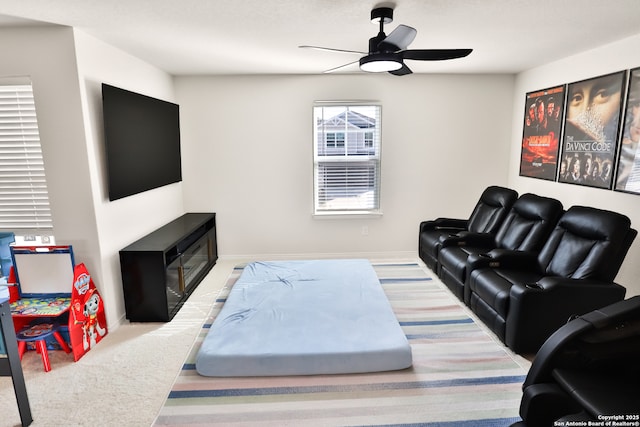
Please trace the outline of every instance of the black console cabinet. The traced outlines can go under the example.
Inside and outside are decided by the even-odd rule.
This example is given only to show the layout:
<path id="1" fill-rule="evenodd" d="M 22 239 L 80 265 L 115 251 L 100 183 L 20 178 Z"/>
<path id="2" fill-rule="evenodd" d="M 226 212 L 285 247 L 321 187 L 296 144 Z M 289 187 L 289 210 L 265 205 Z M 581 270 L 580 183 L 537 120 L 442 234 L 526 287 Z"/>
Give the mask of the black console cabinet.
<path id="1" fill-rule="evenodd" d="M 168 321 L 172 319 L 195 288 L 214 265 L 217 259 L 217 251 L 215 213 L 188 213 L 135 242 L 120 251 L 120 261 L 127 319 L 138 322 L 161 321 Z"/>

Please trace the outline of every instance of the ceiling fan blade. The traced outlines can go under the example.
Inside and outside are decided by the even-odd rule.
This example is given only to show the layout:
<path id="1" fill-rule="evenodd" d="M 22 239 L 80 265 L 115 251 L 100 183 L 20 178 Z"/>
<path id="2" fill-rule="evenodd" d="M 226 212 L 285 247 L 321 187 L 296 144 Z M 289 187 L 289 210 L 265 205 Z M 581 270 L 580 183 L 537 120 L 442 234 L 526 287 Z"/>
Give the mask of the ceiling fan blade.
<path id="1" fill-rule="evenodd" d="M 385 50 L 385 46 L 396 47 L 396 49 L 390 49 L 393 50 L 404 50 L 412 43 L 416 36 L 417 30 L 409 26 L 404 25 L 400 24 L 377 46 L 381 50 Z"/>
<path id="2" fill-rule="evenodd" d="M 397 76 L 401 76 L 409 74 L 412 74 L 412 70 L 407 66 L 404 63 L 403 65 L 400 69 L 392 71 L 389 71 L 389 73 Z"/>
<path id="3" fill-rule="evenodd" d="M 400 52 L 405 60 L 406 59 L 432 61 L 446 60 L 460 58 L 468 56 L 472 51 L 472 49 L 418 49 L 414 50 L 407 50 Z"/>
<path id="4" fill-rule="evenodd" d="M 340 66 L 323 71 L 323 73 L 330 73 L 341 70 L 341 69 L 346 68 L 355 64 L 359 64 L 359 60 L 357 60 Z"/>
<path id="5" fill-rule="evenodd" d="M 316 46 L 304 45 L 300 45 L 299 48 L 306 48 L 324 51 L 334 52 L 345 53 L 349 53 L 356 54 L 365 55 L 368 53 L 366 52 L 356 51 L 339 49 L 329 48 Z"/>

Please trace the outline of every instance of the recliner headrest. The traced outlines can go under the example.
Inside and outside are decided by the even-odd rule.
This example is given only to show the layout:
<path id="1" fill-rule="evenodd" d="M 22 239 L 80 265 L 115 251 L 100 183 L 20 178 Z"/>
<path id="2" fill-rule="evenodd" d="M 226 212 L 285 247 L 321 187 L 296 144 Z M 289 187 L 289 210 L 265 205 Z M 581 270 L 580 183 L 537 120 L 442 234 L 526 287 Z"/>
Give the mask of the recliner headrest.
<path id="1" fill-rule="evenodd" d="M 622 214 L 614 212 L 590 207 L 580 206 L 573 206 L 559 219 L 558 226 L 576 235 L 595 240 L 611 240 L 622 239 L 628 232 L 631 226 L 631 222 L 629 218 Z"/>
<path id="2" fill-rule="evenodd" d="M 517 193 L 513 190 L 507 188 L 496 186 L 490 186 L 481 194 L 480 200 L 487 205 L 499 207 L 502 206 L 511 206 L 517 198 Z"/>
<path id="3" fill-rule="evenodd" d="M 536 195 L 531 193 L 527 193 L 520 196 L 514 204 L 512 208 L 515 211 L 522 217 L 533 220 L 548 220 L 555 221 L 562 212 L 563 207 L 561 202 L 555 199 Z"/>

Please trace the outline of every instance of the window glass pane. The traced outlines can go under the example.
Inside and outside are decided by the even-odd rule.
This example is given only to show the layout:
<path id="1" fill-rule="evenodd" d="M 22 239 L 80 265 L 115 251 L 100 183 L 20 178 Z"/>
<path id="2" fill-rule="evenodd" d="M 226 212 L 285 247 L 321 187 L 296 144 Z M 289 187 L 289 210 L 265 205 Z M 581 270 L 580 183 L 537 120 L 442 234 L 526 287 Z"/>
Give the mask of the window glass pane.
<path id="1" fill-rule="evenodd" d="M 375 105 L 314 106 L 314 185 L 315 213 L 340 213 L 344 212 L 375 213 L 379 212 L 380 164 L 380 106 Z"/>

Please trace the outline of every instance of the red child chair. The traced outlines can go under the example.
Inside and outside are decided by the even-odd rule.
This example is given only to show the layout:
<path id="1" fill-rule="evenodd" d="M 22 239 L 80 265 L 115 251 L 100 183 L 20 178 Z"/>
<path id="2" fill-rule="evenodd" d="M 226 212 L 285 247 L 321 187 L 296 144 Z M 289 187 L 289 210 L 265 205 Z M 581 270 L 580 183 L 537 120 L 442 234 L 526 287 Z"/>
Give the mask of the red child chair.
<path id="1" fill-rule="evenodd" d="M 51 336 L 53 336 L 61 347 L 66 353 L 70 353 L 72 351 L 58 331 L 58 325 L 53 323 L 35 323 L 27 326 L 16 334 L 20 359 L 22 359 L 27 347 L 27 342 L 35 342 L 36 349 L 41 355 L 45 372 L 49 372 L 51 368 L 48 352 L 46 339 Z"/>

